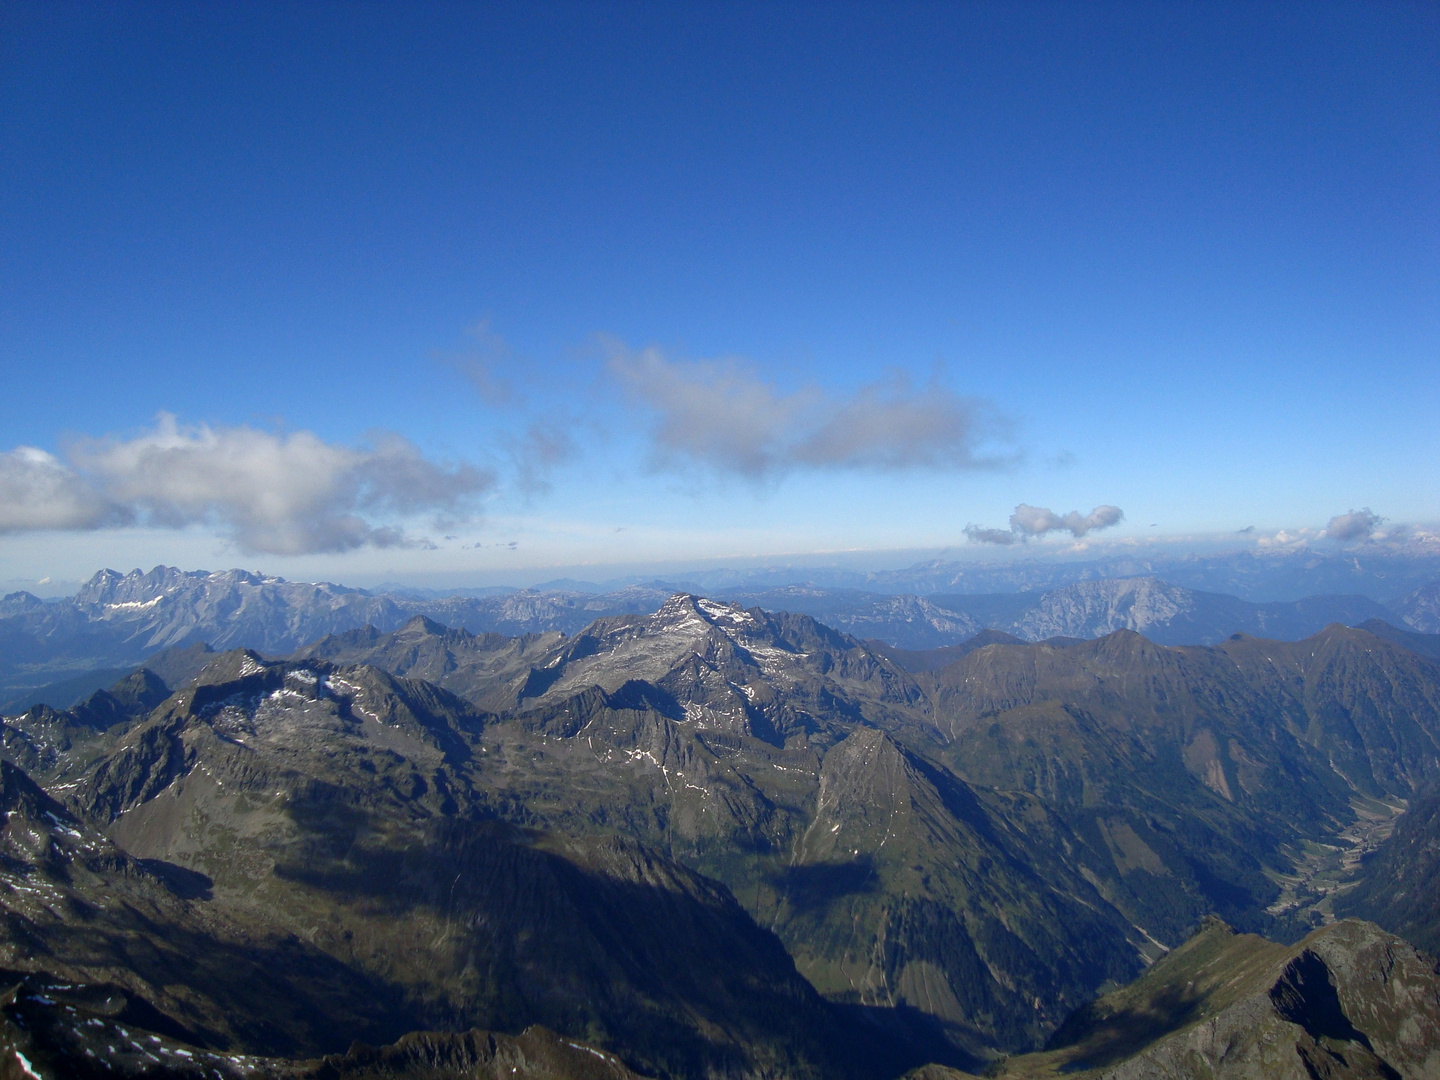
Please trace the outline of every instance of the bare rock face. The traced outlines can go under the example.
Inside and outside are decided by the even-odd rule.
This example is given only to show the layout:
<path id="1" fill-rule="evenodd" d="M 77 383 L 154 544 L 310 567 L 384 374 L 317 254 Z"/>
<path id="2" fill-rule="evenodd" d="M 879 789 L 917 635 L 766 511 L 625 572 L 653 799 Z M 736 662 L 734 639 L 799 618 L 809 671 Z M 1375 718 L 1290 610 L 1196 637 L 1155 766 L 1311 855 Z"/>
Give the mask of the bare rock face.
<path id="1" fill-rule="evenodd" d="M 1346 1022 L 1353 1024 L 1356 1042 L 1367 1039 L 1375 1054 L 1405 1077 L 1440 1077 L 1440 973 L 1433 960 L 1403 940 L 1359 920 L 1347 920 L 1312 936 L 1308 951 L 1329 970 L 1341 1013 L 1333 1018 L 1337 1026 Z"/>
<path id="2" fill-rule="evenodd" d="M 1396 602 L 1393 607 L 1401 616 L 1405 624 L 1413 630 L 1431 634 L 1440 633 L 1440 579 L 1421 587 Z"/>

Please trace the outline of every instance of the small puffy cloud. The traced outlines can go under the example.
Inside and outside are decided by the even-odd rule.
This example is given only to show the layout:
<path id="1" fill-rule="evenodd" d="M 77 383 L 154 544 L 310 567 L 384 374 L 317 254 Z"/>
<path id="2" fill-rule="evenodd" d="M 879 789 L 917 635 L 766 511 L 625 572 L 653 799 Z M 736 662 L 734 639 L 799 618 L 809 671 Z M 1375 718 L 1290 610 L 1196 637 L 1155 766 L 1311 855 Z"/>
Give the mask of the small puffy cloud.
<path id="1" fill-rule="evenodd" d="M 395 546 L 406 542 L 402 529 L 384 520 L 426 514 L 466 517 L 477 498 L 494 484 L 492 475 L 467 464 L 443 466 L 427 460 L 415 445 L 397 435 L 378 432 L 367 446 L 349 447 L 327 443 L 308 431 L 280 434 L 243 427 L 181 427 L 173 417 L 162 413 L 154 429 L 131 439 L 88 439 L 71 447 L 68 462 L 26 447 L 0 456 L 0 531 L 95 528 L 130 523 L 177 528 L 203 523 L 222 528 L 246 551 L 280 554 L 335 552 L 366 546 Z"/>
<path id="2" fill-rule="evenodd" d="M 1010 517 L 1010 530 L 977 527 L 972 525 L 966 527 L 965 534 L 971 542 L 1008 545 L 1042 537 L 1052 532 L 1067 532 L 1078 540 L 1091 532 L 1111 527 L 1124 519 L 1123 511 L 1114 505 L 1100 505 L 1086 515 L 1074 510 L 1061 516 L 1049 509 L 1021 503 Z"/>
<path id="3" fill-rule="evenodd" d="M 1371 511 L 1368 506 L 1357 511 L 1353 509 L 1346 513 L 1331 518 L 1324 532 L 1324 537 L 1342 542 L 1368 538 L 1384 519 Z"/>
<path id="4" fill-rule="evenodd" d="M 1029 537 L 1040 537 L 1052 531 L 1066 531 L 1078 539 L 1091 531 L 1111 527 L 1125 518 L 1122 510 L 1114 505 L 1104 505 L 1094 508 L 1089 514 L 1083 515 L 1074 510 L 1062 516 L 1046 508 L 1019 504 L 1010 518 L 1011 529 L 1017 533 Z"/>
<path id="5" fill-rule="evenodd" d="M 1315 533 L 1306 527 L 1296 529 L 1281 529 L 1275 532 L 1259 535 L 1256 541 L 1258 547 L 1265 550 L 1287 551 L 1300 549 L 1308 546 Z"/>
<path id="6" fill-rule="evenodd" d="M 982 468 L 1003 464 L 1004 458 L 981 455 L 979 448 L 997 426 L 981 402 L 961 396 L 935 382 L 917 387 L 901 372 L 844 396 L 810 387 L 786 394 L 762 376 L 753 364 L 737 359 L 697 361 L 671 360 L 655 347 L 633 351 L 611 342 L 608 371 L 655 416 L 652 435 L 660 460 L 682 460 L 758 480 L 803 468 L 889 471 L 913 468 Z"/>

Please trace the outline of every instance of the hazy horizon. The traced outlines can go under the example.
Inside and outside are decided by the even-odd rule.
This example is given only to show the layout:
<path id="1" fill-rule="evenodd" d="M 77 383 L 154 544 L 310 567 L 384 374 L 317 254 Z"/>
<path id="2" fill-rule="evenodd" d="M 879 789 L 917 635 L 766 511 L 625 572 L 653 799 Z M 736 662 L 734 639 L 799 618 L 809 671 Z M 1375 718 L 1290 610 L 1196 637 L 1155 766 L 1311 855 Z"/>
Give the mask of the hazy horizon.
<path id="1" fill-rule="evenodd" d="M 564 564 L 484 570 L 461 569 L 411 573 L 391 568 L 355 569 L 343 577 L 328 576 L 294 561 L 229 553 L 234 558 L 184 564 L 115 560 L 70 577 L 54 576 L 0 579 L 0 592 L 25 591 L 47 598 L 68 596 L 102 570 L 147 572 L 161 565 L 185 571 L 222 571 L 236 569 L 298 581 L 327 581 L 348 587 L 374 590 L 389 587 L 440 591 L 485 588 L 541 588 L 568 581 L 578 587 L 615 588 L 639 582 L 709 580 L 729 572 L 739 579 L 770 577 L 772 584 L 803 584 L 917 569 L 934 564 L 962 566 L 979 572 L 1011 566 L 1102 565 L 1130 560 L 1162 563 L 1214 559 L 1247 554 L 1272 559 L 1305 555 L 1327 559 L 1379 557 L 1429 563 L 1440 558 L 1440 529 L 1408 527 L 1403 536 L 1343 545 L 1326 539 L 1323 529 L 1293 530 L 1280 534 L 1223 534 L 1206 537 L 1158 537 L 1068 543 L 1034 543 L 999 550 L 966 545 L 937 548 L 724 555 L 708 559 Z"/>

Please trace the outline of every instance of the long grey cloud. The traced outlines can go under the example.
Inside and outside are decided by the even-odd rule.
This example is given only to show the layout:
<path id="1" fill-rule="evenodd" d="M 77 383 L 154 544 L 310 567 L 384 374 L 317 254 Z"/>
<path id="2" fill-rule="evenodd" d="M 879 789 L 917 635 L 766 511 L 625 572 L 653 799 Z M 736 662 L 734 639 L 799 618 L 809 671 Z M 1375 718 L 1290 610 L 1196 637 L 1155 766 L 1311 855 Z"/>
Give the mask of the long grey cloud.
<path id="1" fill-rule="evenodd" d="M 739 360 L 672 360 L 655 347 L 634 351 L 610 342 L 608 368 L 629 394 L 652 414 L 651 435 L 658 459 L 667 464 L 690 463 L 758 480 L 804 468 L 888 471 L 916 468 L 975 469 L 1005 464 L 1006 456 L 982 452 L 982 446 L 1001 426 L 984 402 L 959 395 L 935 382 L 918 386 L 899 372 L 848 395 L 838 395 L 813 386 L 786 393 L 764 378 L 752 364 Z"/>
<path id="2" fill-rule="evenodd" d="M 308 431 L 280 434 L 244 427 L 183 427 L 163 413 L 153 429 L 130 439 L 87 439 L 72 446 L 64 459 L 30 446 L 0 454 L 0 532 L 93 529 L 134 524 L 178 528 L 204 523 L 218 528 L 250 553 L 292 554 L 344 551 L 364 546 L 394 546 L 407 541 L 396 521 L 426 515 L 455 519 L 474 515 L 478 498 L 495 485 L 493 474 L 467 464 L 443 465 L 427 460 L 414 444 L 394 433 L 376 433 L 367 445 L 352 447 L 328 443 Z"/>
<path id="3" fill-rule="evenodd" d="M 1043 537 L 1051 532 L 1066 532 L 1078 539 L 1093 531 L 1111 527 L 1124 520 L 1124 513 L 1119 507 L 1107 504 L 1095 507 L 1088 515 L 1074 510 L 1062 515 L 1049 509 L 1021 503 L 1017 505 L 1009 520 L 1010 529 L 1006 530 L 969 525 L 963 530 L 970 542 L 1009 545 Z"/>

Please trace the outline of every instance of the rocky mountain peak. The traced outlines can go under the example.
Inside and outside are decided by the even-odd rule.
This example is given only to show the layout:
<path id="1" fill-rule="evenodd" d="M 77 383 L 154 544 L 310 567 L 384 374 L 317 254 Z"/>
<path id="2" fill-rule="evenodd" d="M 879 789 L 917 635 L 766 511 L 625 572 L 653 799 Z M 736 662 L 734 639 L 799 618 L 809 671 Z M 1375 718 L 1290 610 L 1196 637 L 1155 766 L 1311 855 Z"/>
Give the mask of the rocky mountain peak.
<path id="1" fill-rule="evenodd" d="M 204 686 L 224 684 L 259 674 L 268 669 L 279 667 L 279 663 L 266 660 L 252 649 L 236 649 L 220 654 L 214 659 L 208 662 L 197 677 L 197 684 Z"/>
<path id="2" fill-rule="evenodd" d="M 424 615 L 416 615 L 400 627 L 396 634 L 398 639 L 407 639 L 411 640 L 430 637 L 434 637 L 467 641 L 473 639 L 474 635 L 462 628 L 451 628 Z"/>
<path id="3" fill-rule="evenodd" d="M 595 685 L 610 693 L 637 679 L 661 686 L 674 674 L 690 685 L 729 696 L 742 694 L 737 688 L 753 680 L 781 677 L 805 656 L 780 639 L 770 621 L 735 604 L 724 603 L 677 592 L 649 617 L 624 616 L 599 620 L 575 638 L 557 644 L 551 658 L 538 666 L 526 695 L 560 698 Z"/>
<path id="4" fill-rule="evenodd" d="M 720 601 L 685 593 L 676 593 L 666 600 L 654 614 L 616 627 L 609 636 L 620 638 L 635 636 L 663 636 L 671 638 L 699 639 L 715 631 L 736 643 L 764 639 L 768 644 L 781 646 L 770 619 L 737 603 Z"/>
<path id="5" fill-rule="evenodd" d="M 98 571 L 78 589 L 74 599 L 77 604 L 100 604 L 109 599 L 115 587 L 125 577 L 117 571 L 107 568 Z"/>
<path id="6" fill-rule="evenodd" d="M 130 606 L 154 602 L 182 588 L 187 583 L 211 577 L 206 571 L 182 571 L 175 567 L 157 566 L 148 572 L 135 569 L 124 575 L 109 569 L 98 572 L 77 593 L 75 599 L 76 604 L 107 607 L 114 606 Z"/>
<path id="7" fill-rule="evenodd" d="M 686 593 L 676 593 L 666 600 L 654 614 L 642 621 L 647 632 L 671 633 L 703 630 L 704 625 L 723 625 L 742 626 L 755 620 L 738 605 L 709 600 Z"/>

